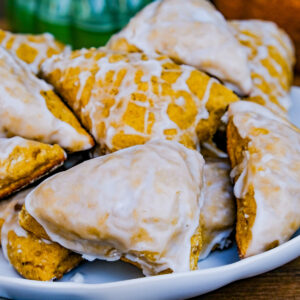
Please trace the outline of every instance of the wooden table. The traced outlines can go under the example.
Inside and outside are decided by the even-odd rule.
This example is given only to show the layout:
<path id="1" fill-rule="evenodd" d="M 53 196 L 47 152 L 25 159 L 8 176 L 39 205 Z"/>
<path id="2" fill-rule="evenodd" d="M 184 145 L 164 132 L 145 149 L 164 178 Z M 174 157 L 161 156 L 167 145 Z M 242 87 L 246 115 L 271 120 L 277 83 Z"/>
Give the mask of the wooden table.
<path id="1" fill-rule="evenodd" d="M 253 299 L 257 300 L 262 299 L 276 299 L 293 300 L 300 299 L 300 258 L 297 259 L 275 270 L 255 277 L 242 280 L 235 282 L 208 294 L 193 299 L 209 300 L 230 299 L 244 299 L 242 300 Z"/>

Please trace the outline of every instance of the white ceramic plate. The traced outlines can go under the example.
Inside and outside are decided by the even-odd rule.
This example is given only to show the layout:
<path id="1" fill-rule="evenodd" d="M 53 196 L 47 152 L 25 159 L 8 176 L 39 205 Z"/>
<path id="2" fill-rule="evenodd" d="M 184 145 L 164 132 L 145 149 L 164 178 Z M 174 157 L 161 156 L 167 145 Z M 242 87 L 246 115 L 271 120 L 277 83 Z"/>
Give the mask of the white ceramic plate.
<path id="1" fill-rule="evenodd" d="M 206 293 L 221 287 L 231 282 L 263 273 L 276 268 L 300 256 L 300 229 L 291 240 L 278 247 L 264 253 L 239 261 L 235 245 L 224 251 L 215 251 L 206 260 L 199 262 L 199 270 L 191 272 L 163 275 L 145 278 L 137 268 L 122 262 L 110 262 L 98 261 L 85 263 L 66 275 L 61 281 L 53 282 L 41 282 L 22 279 L 4 259 L 0 253 L 0 296 L 16 299 L 89 299 L 183 299 Z M 300 127 L 300 88 L 293 87 L 292 94 L 293 104 L 290 111 L 290 118 L 294 124 Z"/>

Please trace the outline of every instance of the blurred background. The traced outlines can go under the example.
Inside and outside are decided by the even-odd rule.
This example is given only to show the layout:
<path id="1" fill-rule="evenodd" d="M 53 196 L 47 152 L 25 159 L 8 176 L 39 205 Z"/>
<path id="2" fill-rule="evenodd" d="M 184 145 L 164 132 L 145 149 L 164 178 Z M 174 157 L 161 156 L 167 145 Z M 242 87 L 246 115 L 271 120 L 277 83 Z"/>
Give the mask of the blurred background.
<path id="1" fill-rule="evenodd" d="M 49 32 L 55 35 L 57 39 L 65 43 L 70 44 L 75 48 L 78 48 L 104 45 L 112 34 L 118 31 L 127 24 L 130 18 L 146 5 L 154 0 L 0 0 L 0 26 L 15 32 L 30 33 L 36 33 Z M 292 38 L 297 49 L 297 70 L 300 71 L 300 0 L 211 0 L 227 19 L 242 19 L 253 18 L 270 20 L 275 22 L 281 27 L 285 29 Z"/>
<path id="2" fill-rule="evenodd" d="M 50 32 L 59 40 L 76 48 L 89 47 L 93 46 L 97 47 L 105 44 L 111 35 L 119 30 L 128 23 L 129 19 L 141 9 L 152 1 L 150 0 L 0 0 L 1 17 L 5 20 L 8 29 L 14 32 L 27 33 L 37 33 Z"/>

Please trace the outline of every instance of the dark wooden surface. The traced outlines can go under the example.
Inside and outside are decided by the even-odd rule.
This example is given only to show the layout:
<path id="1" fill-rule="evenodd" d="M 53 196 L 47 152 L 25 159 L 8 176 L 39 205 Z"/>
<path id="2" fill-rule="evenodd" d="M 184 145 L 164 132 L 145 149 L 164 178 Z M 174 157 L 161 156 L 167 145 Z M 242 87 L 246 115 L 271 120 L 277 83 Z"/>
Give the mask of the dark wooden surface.
<path id="1" fill-rule="evenodd" d="M 194 298 L 193 299 L 209 300 L 246 299 L 269 299 L 300 300 L 300 258 L 297 259 L 279 268 L 255 277 L 242 280 L 235 282 L 208 294 Z"/>

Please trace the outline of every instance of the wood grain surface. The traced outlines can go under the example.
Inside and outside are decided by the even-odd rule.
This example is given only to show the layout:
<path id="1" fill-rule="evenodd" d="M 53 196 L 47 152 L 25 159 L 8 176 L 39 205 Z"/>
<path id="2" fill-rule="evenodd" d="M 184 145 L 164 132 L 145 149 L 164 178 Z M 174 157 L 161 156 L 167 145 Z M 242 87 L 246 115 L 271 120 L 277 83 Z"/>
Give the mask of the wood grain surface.
<path id="1" fill-rule="evenodd" d="M 217 290 L 202 296 L 196 297 L 191 299 L 211 300 L 238 299 L 246 300 L 251 299 L 259 300 L 262 299 L 271 299 L 275 300 L 279 299 L 288 300 L 300 300 L 300 258 L 297 259 L 279 268 L 255 277 L 242 280 L 235 282 Z"/>

